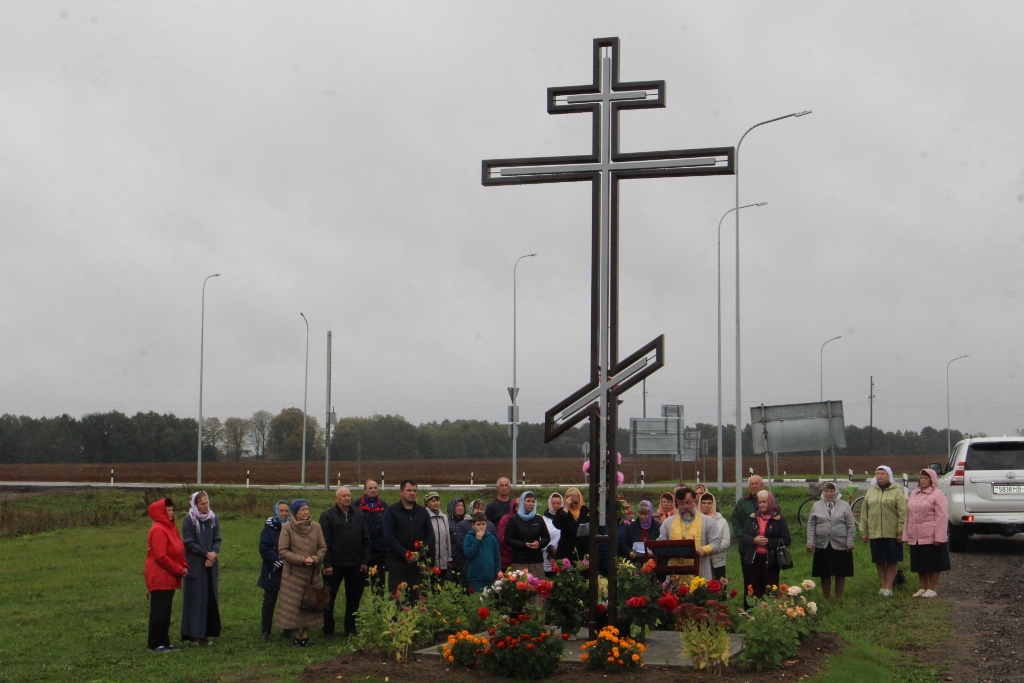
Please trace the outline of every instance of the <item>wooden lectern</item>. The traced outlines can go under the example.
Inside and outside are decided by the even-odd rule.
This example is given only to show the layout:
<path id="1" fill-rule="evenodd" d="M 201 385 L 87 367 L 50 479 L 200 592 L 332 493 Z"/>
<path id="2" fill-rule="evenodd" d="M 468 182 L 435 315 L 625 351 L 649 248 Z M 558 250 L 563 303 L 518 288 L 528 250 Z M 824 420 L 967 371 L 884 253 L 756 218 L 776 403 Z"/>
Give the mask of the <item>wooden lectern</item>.
<path id="1" fill-rule="evenodd" d="M 694 540 L 667 540 L 663 541 L 653 540 L 646 541 L 646 547 L 654 554 L 655 560 L 654 572 L 660 574 L 683 574 L 696 576 L 700 574 L 700 566 L 701 558 L 696 552 L 696 546 Z"/>

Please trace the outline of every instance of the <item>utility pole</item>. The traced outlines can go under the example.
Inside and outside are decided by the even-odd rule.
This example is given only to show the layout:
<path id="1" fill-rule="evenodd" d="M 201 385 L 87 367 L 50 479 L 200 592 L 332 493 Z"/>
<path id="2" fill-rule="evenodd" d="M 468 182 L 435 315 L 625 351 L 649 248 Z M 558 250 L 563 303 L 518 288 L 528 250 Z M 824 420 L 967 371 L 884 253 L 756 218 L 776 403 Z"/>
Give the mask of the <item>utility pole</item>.
<path id="1" fill-rule="evenodd" d="M 873 376 L 870 379 L 869 402 L 869 441 L 868 454 L 871 455 L 873 450 L 873 404 L 875 398 Z"/>
<path id="2" fill-rule="evenodd" d="M 332 341 L 332 332 L 328 330 L 327 337 L 326 402 L 327 416 L 326 414 L 325 471 L 325 490 L 329 490 L 330 447 L 332 419 L 333 413 L 331 403 L 331 363 Z"/>

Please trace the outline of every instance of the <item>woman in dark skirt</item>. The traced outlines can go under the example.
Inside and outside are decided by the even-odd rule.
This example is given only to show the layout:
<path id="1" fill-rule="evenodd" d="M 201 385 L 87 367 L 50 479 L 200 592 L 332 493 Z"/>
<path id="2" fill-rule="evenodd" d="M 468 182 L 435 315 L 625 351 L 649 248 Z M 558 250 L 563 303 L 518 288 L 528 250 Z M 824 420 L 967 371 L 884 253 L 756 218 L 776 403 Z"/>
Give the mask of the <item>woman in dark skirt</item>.
<path id="1" fill-rule="evenodd" d="M 870 542 L 871 558 L 876 567 L 880 584 L 879 594 L 883 597 L 891 597 L 899 562 L 903 561 L 903 532 L 906 516 L 907 503 L 902 487 L 893 483 L 891 468 L 883 465 L 876 469 L 874 482 L 865 496 L 861 511 L 860 526 L 863 542 Z"/>
<path id="2" fill-rule="evenodd" d="M 835 578 L 835 599 L 840 599 L 844 591 L 846 578 L 854 575 L 853 552 L 856 533 L 856 523 L 851 507 L 841 496 L 833 482 L 827 482 L 825 486 L 820 500 L 815 503 L 811 510 L 807 526 L 807 552 L 813 552 L 811 575 L 820 579 L 823 595 L 827 600 L 831 595 L 832 578 Z"/>
<path id="3" fill-rule="evenodd" d="M 919 474 L 919 486 L 911 494 L 907 503 L 907 513 L 902 537 L 909 546 L 911 571 L 919 574 L 920 588 L 912 597 L 934 598 L 940 573 L 951 569 L 947 531 L 947 501 L 944 493 L 937 488 L 937 473 L 931 469 L 923 469 Z"/>

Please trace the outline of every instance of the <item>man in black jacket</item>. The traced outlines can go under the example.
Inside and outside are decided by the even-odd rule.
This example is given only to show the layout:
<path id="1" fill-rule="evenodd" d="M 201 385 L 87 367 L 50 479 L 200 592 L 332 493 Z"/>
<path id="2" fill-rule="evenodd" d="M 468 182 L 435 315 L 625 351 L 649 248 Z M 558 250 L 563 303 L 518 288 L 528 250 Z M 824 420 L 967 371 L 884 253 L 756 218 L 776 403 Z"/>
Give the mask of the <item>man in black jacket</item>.
<path id="1" fill-rule="evenodd" d="M 356 633 L 355 617 L 363 593 L 370 553 L 370 541 L 362 512 L 352 504 L 352 497 L 349 488 L 342 487 L 336 490 L 336 504 L 324 511 L 319 520 L 327 548 L 324 573 L 327 577 L 331 599 L 324 611 L 324 638 L 333 638 L 335 630 L 334 604 L 342 582 L 345 582 L 345 595 L 344 632 L 347 637 Z"/>
<path id="2" fill-rule="evenodd" d="M 387 544 L 387 554 L 386 563 L 388 574 L 388 591 L 394 595 L 399 584 L 404 583 L 409 587 L 408 600 L 414 602 L 418 599 L 418 592 L 414 587 L 424 585 L 424 576 L 418 563 L 421 557 L 430 557 L 434 546 L 435 540 L 427 509 L 416 503 L 418 486 L 414 481 L 404 480 L 400 485 L 400 502 L 388 507 L 383 516 L 384 537 Z"/>
<path id="3" fill-rule="evenodd" d="M 368 564 L 370 571 L 370 583 L 373 588 L 383 587 L 385 572 L 385 560 L 387 549 L 383 531 L 383 514 L 389 505 L 378 496 L 378 485 L 376 481 L 369 479 L 364 484 L 364 494 L 357 502 L 357 506 L 362 513 L 370 537 L 370 555 Z"/>

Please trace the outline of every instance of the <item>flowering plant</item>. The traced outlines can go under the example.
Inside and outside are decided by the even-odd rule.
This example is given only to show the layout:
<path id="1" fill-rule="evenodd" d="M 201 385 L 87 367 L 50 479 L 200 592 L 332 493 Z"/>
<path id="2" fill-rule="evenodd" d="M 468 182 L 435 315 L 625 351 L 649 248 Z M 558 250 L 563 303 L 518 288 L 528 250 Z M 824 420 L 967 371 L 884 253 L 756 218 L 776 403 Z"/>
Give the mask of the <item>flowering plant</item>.
<path id="1" fill-rule="evenodd" d="M 726 582 L 713 579 L 709 581 L 699 576 L 691 579 L 690 583 L 682 583 L 671 590 L 672 586 L 670 580 L 661 585 L 666 589 L 657 600 L 662 609 L 672 614 L 673 629 L 685 631 L 691 622 L 711 623 L 730 631 L 733 626 L 733 615 L 726 601 Z"/>
<path id="2" fill-rule="evenodd" d="M 644 665 L 642 655 L 646 650 L 645 645 L 627 637 L 621 637 L 618 629 L 612 625 L 602 628 L 596 640 L 588 641 L 581 646 L 580 660 L 590 668 L 598 670 L 611 671 L 629 670 L 633 671 L 641 669 Z"/>
<path id="3" fill-rule="evenodd" d="M 533 596 L 537 594 L 537 588 L 542 580 L 530 574 L 527 569 L 499 572 L 498 577 L 491 587 L 485 588 L 483 592 L 484 603 L 500 614 L 521 613 Z"/>
<path id="4" fill-rule="evenodd" d="M 488 645 L 487 639 L 483 637 L 478 637 L 464 630 L 456 634 L 449 636 L 446 643 L 440 647 L 442 659 L 446 662 L 462 668 L 474 669 L 479 668 L 483 665 L 484 657 L 484 652 Z"/>
<path id="5" fill-rule="evenodd" d="M 573 565 L 566 557 L 561 560 L 553 560 L 551 564 L 554 577 L 551 582 L 551 588 L 546 597 L 544 608 L 545 620 L 559 629 L 561 633 L 573 638 L 584 623 L 584 597 L 586 593 L 587 583 L 580 564 Z"/>
<path id="6" fill-rule="evenodd" d="M 630 623 L 630 636 L 642 641 L 646 635 L 665 615 L 658 600 L 661 595 L 661 588 L 652 575 L 643 573 L 631 562 L 623 560 L 617 564 L 617 607 L 621 617 Z"/>
<path id="7" fill-rule="evenodd" d="M 771 586 L 748 612 L 750 619 L 743 622 L 738 629 L 745 633 L 743 658 L 751 662 L 759 669 L 779 667 L 784 659 L 795 654 L 801 640 L 812 633 L 816 619 L 817 607 L 816 603 L 807 599 L 807 594 L 817 586 L 808 578 L 799 585 L 786 585 Z"/>
<path id="8" fill-rule="evenodd" d="M 549 677 L 555 673 L 563 652 L 563 641 L 567 636 L 560 637 L 551 632 L 540 620 L 525 616 L 504 618 L 497 626 L 488 631 L 488 643 L 483 652 L 485 666 L 499 675 L 521 679 L 539 679 Z"/>

